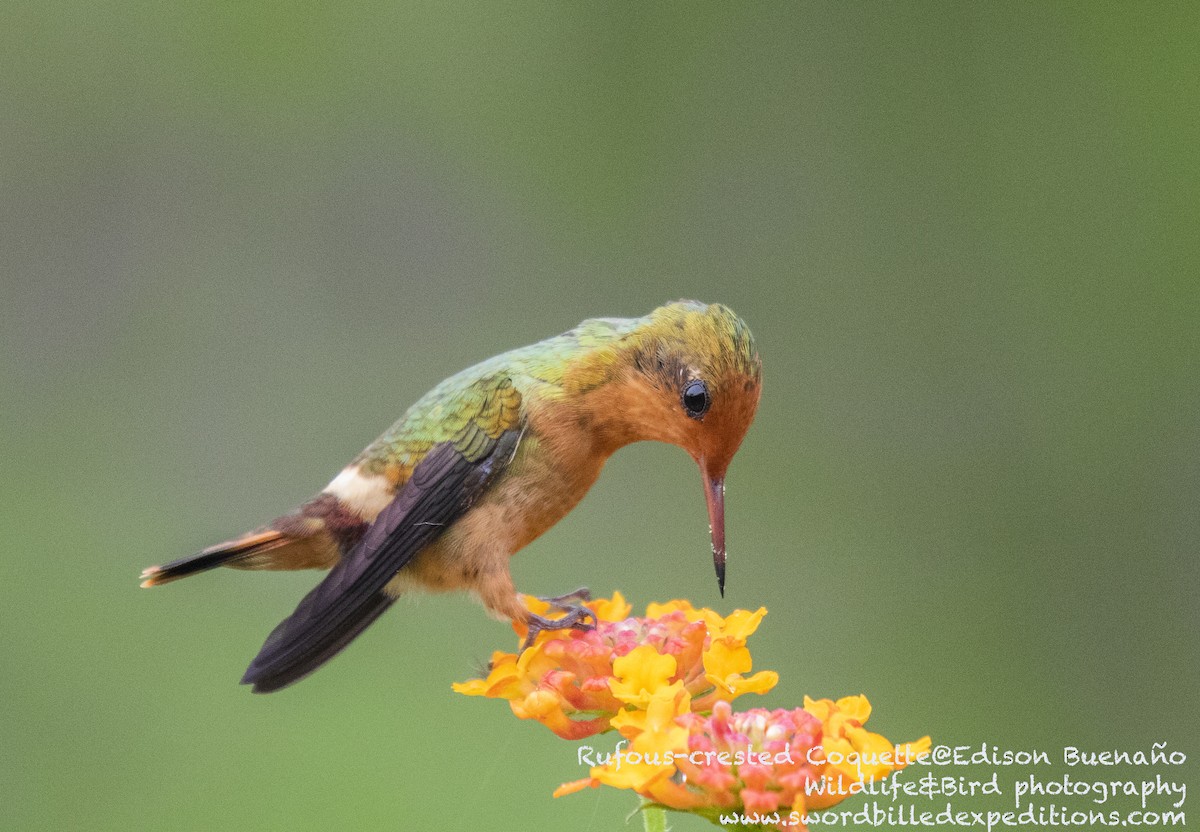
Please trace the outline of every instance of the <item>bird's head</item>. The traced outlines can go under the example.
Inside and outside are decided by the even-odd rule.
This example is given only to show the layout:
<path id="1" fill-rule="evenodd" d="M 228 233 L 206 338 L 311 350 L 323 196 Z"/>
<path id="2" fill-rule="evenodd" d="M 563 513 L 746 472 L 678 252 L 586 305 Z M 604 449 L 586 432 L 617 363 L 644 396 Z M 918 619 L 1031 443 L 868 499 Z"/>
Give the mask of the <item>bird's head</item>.
<path id="1" fill-rule="evenodd" d="M 722 596 L 725 577 L 724 476 L 754 417 L 761 391 L 761 362 L 750 330 L 736 314 L 723 305 L 681 301 L 665 305 L 635 322 L 614 345 L 608 378 L 601 395 L 612 422 L 621 428 L 620 444 L 643 440 L 656 440 L 676 445 L 687 451 L 700 467 L 711 527 L 713 557 Z"/>

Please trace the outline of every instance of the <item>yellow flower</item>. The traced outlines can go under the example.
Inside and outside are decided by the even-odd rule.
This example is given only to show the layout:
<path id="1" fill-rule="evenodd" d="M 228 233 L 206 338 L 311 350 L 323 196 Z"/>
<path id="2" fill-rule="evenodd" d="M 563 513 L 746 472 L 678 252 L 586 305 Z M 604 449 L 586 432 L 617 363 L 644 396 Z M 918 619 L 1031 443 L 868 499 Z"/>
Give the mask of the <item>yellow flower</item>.
<path id="1" fill-rule="evenodd" d="M 750 671 L 753 663 L 748 649 L 731 638 L 724 638 L 713 642 L 709 650 L 705 652 L 703 659 L 705 678 L 731 699 L 745 692 L 766 693 L 778 683 L 778 674 L 773 671 L 762 671 L 749 678 L 745 678 L 742 674 Z"/>
<path id="2" fill-rule="evenodd" d="M 637 714 L 623 723 L 627 728 L 637 724 L 639 729 L 625 756 L 626 763 L 616 766 L 610 765 L 597 770 L 597 779 L 602 783 L 619 788 L 646 790 L 674 771 L 674 751 L 686 744 L 687 730 L 677 724 L 676 718 L 689 712 L 690 698 L 680 685 L 669 688 L 662 688 L 650 698 L 645 711 L 628 713 Z"/>
<path id="3" fill-rule="evenodd" d="M 825 784 L 808 797 L 809 809 L 821 809 L 834 804 L 855 791 L 860 784 L 877 781 L 909 764 L 930 751 L 931 745 L 930 737 L 895 746 L 882 736 L 869 731 L 863 727 L 872 712 L 867 697 L 859 695 L 841 698 L 835 702 L 829 699 L 815 700 L 805 696 L 804 710 L 822 723 L 822 744 L 814 757 L 825 762 L 820 768 Z"/>
<path id="4" fill-rule="evenodd" d="M 455 683 L 452 687 L 455 691 L 469 695 L 478 695 L 505 698 L 507 693 L 516 691 L 520 685 L 520 674 L 516 666 L 515 656 L 497 651 L 493 653 L 489 675 L 484 679 L 476 679 L 463 683 Z"/>
<path id="5" fill-rule="evenodd" d="M 736 610 L 721 622 L 719 632 L 713 637 L 726 637 L 743 641 L 755 632 L 767 611 L 761 607 L 753 613 L 743 610 Z"/>
<path id="6" fill-rule="evenodd" d="M 624 703 L 645 708 L 656 692 L 669 685 L 676 672 L 677 662 L 673 656 L 660 654 L 651 645 L 644 645 L 613 661 L 613 677 L 609 681 L 609 687 L 615 697 Z"/>

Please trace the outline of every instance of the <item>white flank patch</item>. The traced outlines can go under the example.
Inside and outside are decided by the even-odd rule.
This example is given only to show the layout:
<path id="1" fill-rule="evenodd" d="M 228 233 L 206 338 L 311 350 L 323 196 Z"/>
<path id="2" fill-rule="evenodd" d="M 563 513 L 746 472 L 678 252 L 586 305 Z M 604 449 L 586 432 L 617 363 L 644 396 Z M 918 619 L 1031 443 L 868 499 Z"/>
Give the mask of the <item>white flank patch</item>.
<path id="1" fill-rule="evenodd" d="M 372 521 L 394 497 L 388 478 L 378 475 L 363 474 L 357 466 L 353 465 L 344 469 L 325 487 L 324 492 L 335 495 L 345 506 L 361 515 L 365 520 Z"/>

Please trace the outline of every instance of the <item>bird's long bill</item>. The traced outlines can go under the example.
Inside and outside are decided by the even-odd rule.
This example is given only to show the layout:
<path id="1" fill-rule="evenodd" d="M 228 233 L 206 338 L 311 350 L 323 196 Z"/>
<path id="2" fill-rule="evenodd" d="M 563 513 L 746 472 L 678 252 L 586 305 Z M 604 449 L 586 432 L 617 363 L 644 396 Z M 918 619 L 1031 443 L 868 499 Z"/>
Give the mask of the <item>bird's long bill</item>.
<path id="1" fill-rule="evenodd" d="M 724 476 L 713 478 L 702 462 L 701 467 L 706 501 L 710 524 L 713 558 L 720 594 L 724 596 L 726 560 L 724 501 Z"/>

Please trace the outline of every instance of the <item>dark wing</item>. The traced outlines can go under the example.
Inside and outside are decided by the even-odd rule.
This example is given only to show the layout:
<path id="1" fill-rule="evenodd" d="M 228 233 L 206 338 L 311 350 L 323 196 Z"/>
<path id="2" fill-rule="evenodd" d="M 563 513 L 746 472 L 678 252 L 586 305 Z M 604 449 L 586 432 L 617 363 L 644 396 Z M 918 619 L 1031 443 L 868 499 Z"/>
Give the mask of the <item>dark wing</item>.
<path id="1" fill-rule="evenodd" d="M 507 378 L 484 395 L 475 414 L 452 439 L 435 445 L 415 468 L 410 478 L 367 531 L 361 541 L 335 565 L 326 578 L 303 599 L 294 612 L 274 629 L 241 680 L 259 693 L 274 692 L 306 676 L 333 657 L 386 610 L 394 600 L 383 588 L 418 552 L 433 541 L 484 492 L 489 482 L 513 459 L 520 436 L 519 399 Z"/>

